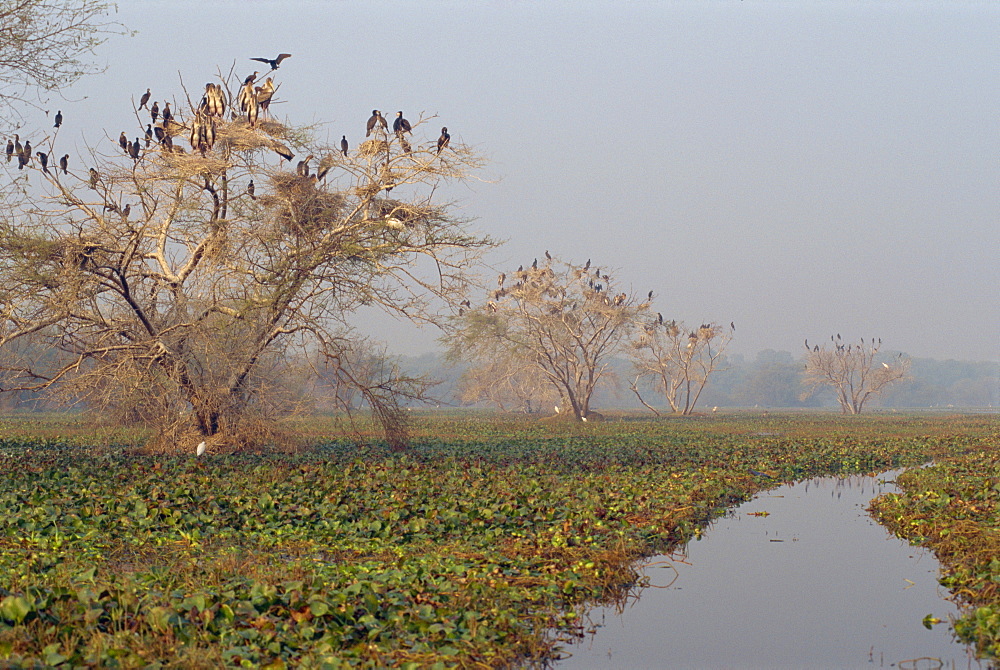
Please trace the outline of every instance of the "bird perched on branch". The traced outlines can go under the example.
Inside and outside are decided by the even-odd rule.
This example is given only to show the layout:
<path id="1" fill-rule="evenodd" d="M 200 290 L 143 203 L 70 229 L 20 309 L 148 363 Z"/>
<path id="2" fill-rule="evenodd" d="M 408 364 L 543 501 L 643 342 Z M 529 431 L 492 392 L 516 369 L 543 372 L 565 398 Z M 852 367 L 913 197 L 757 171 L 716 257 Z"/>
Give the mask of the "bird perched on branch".
<path id="1" fill-rule="evenodd" d="M 397 136 L 401 136 L 405 133 L 410 132 L 412 135 L 412 128 L 410 122 L 403 117 L 403 111 L 398 111 L 393 124 L 393 131 Z"/>
<path id="2" fill-rule="evenodd" d="M 258 71 L 254 71 L 253 73 L 247 76 L 244 80 L 243 85 L 254 83 L 258 75 Z"/>
<path id="3" fill-rule="evenodd" d="M 345 134 L 342 138 L 340 145 L 342 154 L 346 157 L 348 156 L 349 145 Z"/>
<path id="4" fill-rule="evenodd" d="M 96 189 L 97 185 L 99 181 L 99 175 L 95 168 L 89 168 L 89 184 L 91 189 Z"/>
<path id="5" fill-rule="evenodd" d="M 14 152 L 14 144 L 12 140 L 8 139 L 6 147 L 6 159 L 8 163 L 12 159 Z"/>
<path id="6" fill-rule="evenodd" d="M 443 127 L 442 132 L 437 142 L 437 153 L 440 154 L 443 149 L 448 147 L 450 143 L 450 135 L 448 131 L 447 127 Z"/>
<path id="7" fill-rule="evenodd" d="M 274 59 L 255 57 L 250 59 L 256 61 L 268 64 L 272 71 L 277 69 L 282 61 L 287 58 L 292 56 L 291 54 L 285 53 L 281 53 Z"/>
<path id="8" fill-rule="evenodd" d="M 170 109 L 170 102 L 166 102 L 162 111 L 162 116 L 164 123 L 172 119 L 172 113 Z"/>
<path id="9" fill-rule="evenodd" d="M 147 105 L 151 95 L 150 89 L 148 87 L 146 91 L 141 97 L 140 100 L 140 104 L 138 108 L 139 109 L 145 108 L 149 109 Z"/>
<path id="10" fill-rule="evenodd" d="M 253 179 L 251 179 L 248 184 L 246 190 L 247 194 L 249 195 L 252 200 L 256 200 L 255 193 L 255 187 Z"/>
<path id="11" fill-rule="evenodd" d="M 124 131 L 122 131 L 119 137 L 118 142 L 121 148 L 124 152 L 128 153 L 128 141 Z"/>
<path id="12" fill-rule="evenodd" d="M 160 110 L 157 101 L 155 101 L 150 109 L 152 123 L 156 123 L 159 115 Z"/>
<path id="13" fill-rule="evenodd" d="M 68 165 L 69 153 L 60 158 L 59 162 L 59 166 L 63 174 L 68 174 Z"/>
<path id="14" fill-rule="evenodd" d="M 225 99 L 221 87 L 211 82 L 206 84 L 205 93 L 200 104 L 199 109 L 211 116 L 221 118 L 225 113 Z"/>
<path id="15" fill-rule="evenodd" d="M 366 137 L 370 136 L 372 131 L 378 126 L 383 131 L 387 131 L 387 123 L 379 110 L 376 109 L 372 110 L 372 115 L 367 122 L 366 127 Z"/>
<path id="16" fill-rule="evenodd" d="M 48 162 L 48 154 L 40 151 L 35 153 L 36 154 L 42 167 L 43 172 L 50 174 L 47 166 Z"/>
<path id="17" fill-rule="evenodd" d="M 54 120 L 54 128 L 58 128 L 62 125 L 63 117 L 61 110 L 56 113 Z"/>
<path id="18" fill-rule="evenodd" d="M 267 112 L 275 90 L 272 77 L 268 77 L 263 85 L 255 89 L 256 100 L 262 111 Z"/>

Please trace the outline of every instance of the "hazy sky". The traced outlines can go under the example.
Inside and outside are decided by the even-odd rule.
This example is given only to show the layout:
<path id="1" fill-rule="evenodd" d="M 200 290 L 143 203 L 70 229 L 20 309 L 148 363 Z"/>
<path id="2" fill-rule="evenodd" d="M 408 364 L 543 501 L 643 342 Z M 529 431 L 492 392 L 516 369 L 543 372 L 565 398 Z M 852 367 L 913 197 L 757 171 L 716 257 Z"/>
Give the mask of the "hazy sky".
<path id="1" fill-rule="evenodd" d="M 113 38 L 98 54 L 108 72 L 84 80 L 51 107 L 61 107 L 67 120 L 59 141 L 65 146 L 137 129 L 129 100 L 152 86 L 154 99 L 180 95 L 179 75 L 197 96 L 219 67 L 244 75 L 261 67 L 248 57 L 293 53 L 276 74 L 280 87 L 278 114 L 295 123 L 325 122 L 324 137 L 346 136 L 356 146 L 372 109 L 440 115 L 426 130 L 432 140 L 441 124 L 490 158 L 483 180 L 451 192 L 477 230 L 508 241 L 488 257 L 491 277 L 550 251 L 567 259 L 616 269 L 638 294 L 655 289 L 657 312 L 692 323 L 714 320 L 738 326 L 732 351 L 750 355 L 766 347 L 800 353 L 802 339 L 881 337 L 888 347 L 921 357 L 1000 361 L 1000 5 L 986 2 L 389 2 L 245 2 L 120 0 L 117 18 L 139 35 Z M 367 322 L 399 354 L 436 349 L 436 335 L 383 318 Z"/>

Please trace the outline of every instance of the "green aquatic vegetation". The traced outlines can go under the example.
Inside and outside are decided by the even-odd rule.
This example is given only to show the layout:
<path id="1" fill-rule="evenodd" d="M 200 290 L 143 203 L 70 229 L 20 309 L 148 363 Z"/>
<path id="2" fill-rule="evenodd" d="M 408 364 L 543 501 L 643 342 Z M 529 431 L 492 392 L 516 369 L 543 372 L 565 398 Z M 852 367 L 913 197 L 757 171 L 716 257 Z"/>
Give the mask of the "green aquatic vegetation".
<path id="1" fill-rule="evenodd" d="M 975 645 L 979 653 L 990 658 L 1000 658 L 1000 463 L 997 459 L 999 436 L 995 427 L 989 434 L 966 437 L 960 450 L 950 457 L 942 457 L 931 467 L 909 471 L 897 479 L 903 493 L 887 495 L 872 502 L 872 511 L 878 520 L 902 537 L 931 549 L 943 566 L 940 582 L 968 606 L 967 613 L 954 623 L 954 629 L 960 640 Z"/>
<path id="2" fill-rule="evenodd" d="M 810 417 L 615 421 L 589 425 L 552 425 L 527 420 L 450 416 L 418 418 L 413 448 L 401 454 L 376 441 L 363 447 L 339 438 L 320 439 L 299 453 L 165 456 L 122 447 L 83 447 L 82 436 L 3 439 L 0 449 L 0 660 L 7 665 L 142 667 L 155 662 L 174 667 L 407 667 L 498 667 L 545 662 L 557 643 L 550 631 L 578 632 L 577 610 L 585 604 L 622 597 L 637 580 L 632 561 L 692 538 L 710 519 L 761 489 L 814 475 L 881 471 L 976 447 L 965 436 L 983 426 L 964 417 L 922 424 L 918 431 L 900 419 L 845 420 Z M 306 432 L 321 435 L 320 420 Z"/>

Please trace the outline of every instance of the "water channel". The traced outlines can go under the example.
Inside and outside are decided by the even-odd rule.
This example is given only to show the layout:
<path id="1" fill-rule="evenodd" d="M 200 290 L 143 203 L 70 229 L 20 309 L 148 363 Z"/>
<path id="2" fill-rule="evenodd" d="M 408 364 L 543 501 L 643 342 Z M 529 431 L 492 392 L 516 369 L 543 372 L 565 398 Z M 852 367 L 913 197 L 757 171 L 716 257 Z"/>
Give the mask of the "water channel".
<path id="1" fill-rule="evenodd" d="M 865 507 L 873 497 L 898 490 L 892 484 L 896 471 L 877 476 L 816 479 L 764 492 L 715 522 L 698 540 L 689 543 L 682 554 L 653 557 L 644 571 L 651 584 L 619 612 L 614 608 L 599 608 L 587 613 L 596 630 L 580 642 L 563 646 L 572 657 L 556 663 L 557 670 L 675 668 L 897 668 L 901 670 L 941 668 L 984 668 L 966 647 L 955 642 L 947 622 L 959 611 L 937 583 L 938 565 L 932 554 L 893 537 L 866 514 Z M 945 621 L 928 630 L 922 623 L 928 614 Z"/>

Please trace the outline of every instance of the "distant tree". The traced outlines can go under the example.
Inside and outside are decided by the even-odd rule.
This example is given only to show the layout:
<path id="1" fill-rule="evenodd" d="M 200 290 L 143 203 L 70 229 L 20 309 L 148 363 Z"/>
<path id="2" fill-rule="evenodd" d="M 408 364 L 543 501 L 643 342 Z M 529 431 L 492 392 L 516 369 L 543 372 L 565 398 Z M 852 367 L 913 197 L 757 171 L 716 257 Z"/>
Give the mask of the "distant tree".
<path id="1" fill-rule="evenodd" d="M 712 323 L 702 324 L 697 328 L 688 329 L 685 325 L 674 320 L 664 321 L 661 315 L 657 315 L 657 319 L 642 326 L 633 345 L 631 355 L 636 377 L 630 384 L 631 389 L 643 405 L 658 415 L 658 411 L 643 399 L 640 390 L 644 382 L 653 385 L 659 393 L 663 394 L 674 414 L 688 415 L 692 413 L 711 375 L 720 369 L 726 347 L 732 339 L 733 329 Z"/>
<path id="2" fill-rule="evenodd" d="M 578 420 L 586 420 L 592 413 L 590 403 L 595 389 L 609 373 L 610 358 L 630 339 L 638 318 L 649 309 L 649 301 L 641 302 L 620 289 L 612 276 L 590 266 L 567 263 L 547 255 L 545 260 L 499 276 L 497 288 L 490 292 L 483 304 L 470 309 L 456 319 L 455 333 L 447 339 L 451 359 L 485 362 L 497 359 L 517 360 L 536 369 L 559 395 L 561 412 Z"/>
<path id="3" fill-rule="evenodd" d="M 806 340 L 806 361 L 804 377 L 805 390 L 801 396 L 803 401 L 821 388 L 832 388 L 843 413 L 848 414 L 859 414 L 869 400 L 882 394 L 890 385 L 907 377 L 911 361 L 899 353 L 891 363 L 879 359 L 877 355 L 881 344 L 881 338 L 865 342 L 863 337 L 858 344 L 845 344 L 839 334 L 831 337 L 831 345 L 815 345 L 811 348 Z"/>
<path id="4" fill-rule="evenodd" d="M 0 122 L 9 122 L 19 117 L 18 107 L 22 104 L 40 105 L 44 101 L 43 92 L 52 92 L 71 85 L 84 75 L 98 72 L 102 69 L 85 58 L 109 37 L 123 32 L 122 26 L 104 19 L 115 7 L 114 3 L 101 0 L 0 0 Z"/>
<path id="5" fill-rule="evenodd" d="M 468 369 L 462 376 L 459 383 L 459 399 L 464 404 L 473 404 L 486 401 L 504 411 L 514 411 L 526 413 L 534 413 L 559 402 L 560 394 L 538 367 L 525 361 L 517 356 L 496 356 Z"/>
<path id="6" fill-rule="evenodd" d="M 120 142 L 94 152 L 88 164 L 71 163 L 65 172 L 56 163 L 58 135 L 2 167 L 31 196 L 0 211 L 0 347 L 28 336 L 44 339 L 50 358 L 8 361 L 7 379 L 18 377 L 10 388 L 60 391 L 100 412 L 129 398 L 151 398 L 138 406 L 168 444 L 184 444 L 172 435 L 230 443 L 255 439 L 245 431 L 283 416 L 284 376 L 290 357 L 307 355 L 337 368 L 340 385 L 354 383 L 394 441 L 399 441 L 397 400 L 414 388 L 401 376 L 373 374 L 370 356 L 358 355 L 350 318 L 360 307 L 375 307 L 405 318 L 436 322 L 435 302 L 451 303 L 467 288 L 472 265 L 491 240 L 467 232 L 465 222 L 433 198 L 442 182 L 465 179 L 482 161 L 456 139 L 439 153 L 434 135 L 420 139 L 424 118 L 412 122 L 412 133 L 392 134 L 376 123 L 370 137 L 351 152 L 322 144 L 307 130 L 274 120 L 267 112 L 275 87 L 271 78 L 262 84 L 222 78 L 206 86 L 201 102 L 174 105 L 173 118 L 154 120 L 138 109 L 134 141 L 121 132 Z"/>

